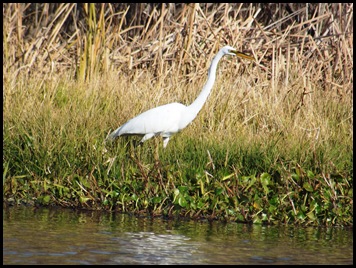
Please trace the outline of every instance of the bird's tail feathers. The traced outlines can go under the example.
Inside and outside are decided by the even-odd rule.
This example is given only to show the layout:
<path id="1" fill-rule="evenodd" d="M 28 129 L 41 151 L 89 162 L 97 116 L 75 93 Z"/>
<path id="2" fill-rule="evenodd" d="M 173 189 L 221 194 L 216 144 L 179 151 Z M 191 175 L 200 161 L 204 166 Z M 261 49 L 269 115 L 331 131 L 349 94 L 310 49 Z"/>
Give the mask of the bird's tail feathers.
<path id="1" fill-rule="evenodd" d="M 113 141 L 118 135 L 119 129 L 116 129 L 116 130 L 112 132 L 107 136 L 106 141 Z"/>

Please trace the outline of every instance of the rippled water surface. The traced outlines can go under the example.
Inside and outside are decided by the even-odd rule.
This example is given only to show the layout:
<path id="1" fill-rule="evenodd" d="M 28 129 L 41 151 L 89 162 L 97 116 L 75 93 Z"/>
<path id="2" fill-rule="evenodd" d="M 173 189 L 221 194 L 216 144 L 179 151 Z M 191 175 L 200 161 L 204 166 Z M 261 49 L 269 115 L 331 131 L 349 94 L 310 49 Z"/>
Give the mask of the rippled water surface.
<path id="1" fill-rule="evenodd" d="M 333 227 L 327 228 L 323 227 L 319 228 L 284 227 L 238 224 L 234 223 L 204 222 L 140 218 L 124 214 L 118 214 L 103 212 L 76 211 L 67 209 L 17 207 L 3 208 L 3 264 L 353 264 L 353 230 L 349 228 Z"/>

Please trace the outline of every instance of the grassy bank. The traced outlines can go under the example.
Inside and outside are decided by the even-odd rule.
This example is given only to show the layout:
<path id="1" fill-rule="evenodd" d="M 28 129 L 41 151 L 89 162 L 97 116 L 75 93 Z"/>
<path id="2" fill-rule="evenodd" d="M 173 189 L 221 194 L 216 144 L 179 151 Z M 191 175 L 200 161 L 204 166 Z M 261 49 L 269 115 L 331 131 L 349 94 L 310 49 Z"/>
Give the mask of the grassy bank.
<path id="1" fill-rule="evenodd" d="M 318 90 L 298 112 L 292 113 L 296 101 L 285 92 L 284 101 L 268 102 L 270 93 L 257 87 L 251 89 L 242 85 L 251 83 L 249 76 L 240 75 L 238 83 L 234 77 L 221 73 L 210 99 L 193 124 L 174 137 L 165 151 L 162 147 L 162 142 L 159 138 L 146 142 L 142 147 L 133 148 L 132 141 L 136 138 L 123 138 L 112 144 L 105 144 L 104 140 L 108 132 L 139 112 L 156 105 L 177 99 L 182 92 L 198 93 L 188 84 L 173 90 L 174 85 L 168 83 L 159 100 L 153 101 L 147 95 L 163 90 L 151 84 L 150 79 L 138 78 L 136 85 L 124 78 L 114 76 L 97 79 L 94 83 L 80 85 L 74 81 L 61 79 L 39 83 L 35 81 L 22 81 L 6 96 L 4 104 L 4 199 L 67 206 L 100 209 L 112 209 L 128 212 L 145 212 L 157 215 L 182 215 L 257 222 L 343 223 L 352 223 L 352 138 L 350 101 L 341 101 Z M 241 97 L 243 91 L 250 91 L 249 97 Z M 120 93 L 120 89 L 127 89 L 126 94 Z M 179 96 L 170 96 L 169 91 Z"/>
<path id="2" fill-rule="evenodd" d="M 194 122 L 180 133 L 173 136 L 165 150 L 160 138 L 149 140 L 139 147 L 134 147 L 136 137 L 120 138 L 113 143 L 105 143 L 105 138 L 111 131 L 137 114 L 155 106 L 175 101 L 190 104 L 196 97 L 204 84 L 211 59 L 223 42 L 217 41 L 208 49 L 200 47 L 199 39 L 211 30 L 200 25 L 205 31 L 191 37 L 190 49 L 172 45 L 159 60 L 145 67 L 144 50 L 141 57 L 130 61 L 142 64 L 128 68 L 121 62 L 109 64 L 110 68 L 98 72 L 82 67 L 89 63 L 81 61 L 67 69 L 58 67 L 63 60 L 51 64 L 57 71 L 45 71 L 52 58 L 41 54 L 39 48 L 32 66 L 14 61 L 16 53 L 8 43 L 4 43 L 3 147 L 3 199 L 6 204 L 58 205 L 67 207 L 111 210 L 157 216 L 180 216 L 259 223 L 288 223 L 308 225 L 353 225 L 353 191 L 352 40 L 349 36 L 339 39 L 334 47 L 325 42 L 318 45 L 310 36 L 312 42 L 290 48 L 286 39 L 277 46 L 272 42 L 261 46 L 257 43 L 250 43 L 249 52 L 257 57 L 254 63 L 226 56 L 219 64 L 216 81 L 210 97 Z M 5 42 L 16 42 L 10 30 L 12 21 L 5 16 Z M 143 44 L 161 32 L 147 31 L 140 36 Z M 267 37 L 271 33 L 258 34 L 258 28 L 249 27 L 250 35 Z M 236 19 L 237 24 L 229 24 L 230 29 L 239 29 L 241 22 Z M 28 53 L 21 60 L 26 61 L 36 54 Z M 324 15 L 314 23 L 322 25 Z M 62 53 L 73 51 L 74 44 Z M 173 61 L 163 60 L 174 54 Z M 247 35 L 247 31 L 240 31 L 240 37 Z M 201 13 L 195 17 L 190 20 L 200 20 Z M 219 9 L 213 9 L 213 14 L 219 14 Z M 178 51 L 191 51 L 182 55 Z M 153 44 L 152 55 L 156 56 Z M 167 17 L 168 11 L 161 10 Z"/>

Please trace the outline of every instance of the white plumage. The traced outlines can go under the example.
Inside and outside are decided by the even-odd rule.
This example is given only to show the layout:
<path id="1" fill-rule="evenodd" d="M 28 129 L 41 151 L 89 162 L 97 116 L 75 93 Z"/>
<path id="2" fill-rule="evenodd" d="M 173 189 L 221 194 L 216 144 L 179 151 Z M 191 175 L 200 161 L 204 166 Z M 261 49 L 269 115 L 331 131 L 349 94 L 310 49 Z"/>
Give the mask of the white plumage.
<path id="1" fill-rule="evenodd" d="M 183 129 L 194 120 L 206 101 L 211 91 L 215 81 L 217 65 L 221 58 L 225 55 L 236 55 L 253 61 L 253 58 L 235 50 L 233 47 L 227 46 L 221 48 L 214 58 L 209 69 L 208 75 L 208 79 L 201 92 L 195 101 L 191 105 L 187 106 L 176 102 L 160 106 L 146 111 L 129 120 L 110 134 L 107 138 L 111 140 L 119 136 L 132 135 L 144 135 L 140 143 L 141 143 L 157 135 L 163 136 L 163 147 L 165 148 L 167 145 L 171 135 L 178 132 Z"/>

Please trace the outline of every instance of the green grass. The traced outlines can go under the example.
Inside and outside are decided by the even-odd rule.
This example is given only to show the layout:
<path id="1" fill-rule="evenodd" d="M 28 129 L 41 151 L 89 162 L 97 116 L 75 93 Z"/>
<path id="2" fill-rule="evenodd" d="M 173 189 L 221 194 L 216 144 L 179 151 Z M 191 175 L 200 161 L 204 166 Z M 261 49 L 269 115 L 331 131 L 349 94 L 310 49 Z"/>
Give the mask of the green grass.
<path id="1" fill-rule="evenodd" d="M 180 133 L 173 136 L 166 149 L 162 149 L 162 139 L 155 138 L 138 147 L 133 146 L 138 137 L 119 138 L 113 143 L 104 143 L 106 134 L 136 114 L 157 105 L 177 100 L 175 96 L 187 91 L 189 95 L 188 103 L 194 99 L 199 91 L 188 86 L 183 86 L 176 89 L 170 84 L 162 90 L 145 77 L 137 78 L 135 84 L 125 78 L 107 75 L 94 81 L 90 84 L 78 83 L 69 79 L 36 81 L 19 79 L 15 87 L 5 85 L 3 143 L 3 194 L 5 202 L 38 204 L 93 209 L 102 209 L 169 217 L 181 216 L 260 223 L 289 223 L 309 225 L 349 225 L 353 223 L 352 205 L 353 191 L 352 113 L 350 101 L 337 99 L 318 89 L 297 111 L 293 110 L 298 99 L 281 91 L 271 99 L 271 93 L 257 88 L 246 89 L 250 78 L 243 76 L 238 84 L 232 77 L 220 75 L 208 101 L 194 122 Z"/>
<path id="2" fill-rule="evenodd" d="M 283 4 L 260 5 L 218 4 L 182 5 L 178 9 L 154 5 L 129 3 L 122 5 L 105 4 L 101 5 L 5 4 L 3 10 L 4 25 L 3 30 L 3 199 L 5 204 L 59 205 L 66 207 L 113 210 L 142 214 L 202 218 L 271 224 L 284 223 L 308 225 L 353 225 L 353 219 L 353 55 L 353 4 L 293 4 L 294 13 L 290 15 Z M 165 151 L 159 138 L 150 140 L 140 147 L 133 146 L 140 138 L 121 138 L 113 143 L 104 143 L 105 137 L 120 125 L 141 112 L 159 105 L 175 101 L 189 104 L 196 98 L 206 79 L 207 69 L 214 54 L 227 43 L 255 57 L 254 63 L 225 56 L 219 64 L 216 82 L 210 97 L 194 122 L 180 133 L 173 136 Z M 141 18 L 149 16 L 150 23 L 142 27 Z"/>

